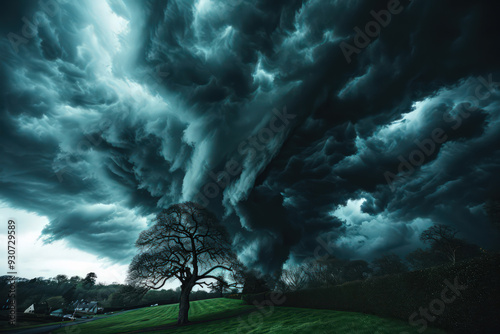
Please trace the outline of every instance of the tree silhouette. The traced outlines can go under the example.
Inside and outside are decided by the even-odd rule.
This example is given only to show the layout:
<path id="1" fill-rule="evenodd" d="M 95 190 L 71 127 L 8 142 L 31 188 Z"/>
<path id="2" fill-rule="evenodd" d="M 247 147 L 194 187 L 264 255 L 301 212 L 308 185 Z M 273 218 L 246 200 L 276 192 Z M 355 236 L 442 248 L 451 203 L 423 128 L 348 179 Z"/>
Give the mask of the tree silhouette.
<path id="1" fill-rule="evenodd" d="M 223 297 L 223 293 L 229 288 L 229 284 L 226 280 L 224 275 L 217 275 L 218 279 L 210 285 L 210 291 L 216 293 L 221 297 Z"/>
<path id="2" fill-rule="evenodd" d="M 67 283 L 68 281 L 68 277 L 66 275 L 60 274 L 56 276 L 55 279 L 59 285 L 60 284 Z"/>
<path id="3" fill-rule="evenodd" d="M 377 258 L 372 261 L 372 265 L 374 266 L 374 275 L 378 276 L 395 274 L 402 273 L 408 271 L 408 267 L 404 264 L 399 256 L 395 254 L 388 254 L 381 257 Z"/>
<path id="4" fill-rule="evenodd" d="M 91 287 L 95 285 L 96 279 L 97 277 L 95 273 L 93 272 L 89 272 L 83 280 L 83 285 L 87 287 Z"/>
<path id="5" fill-rule="evenodd" d="M 73 284 L 77 284 L 81 282 L 82 280 L 82 278 L 78 276 L 72 276 L 69 280 L 69 282 Z"/>
<path id="6" fill-rule="evenodd" d="M 347 261 L 339 259 L 333 256 L 329 255 L 329 256 L 319 259 L 304 264 L 305 268 L 305 272 L 308 278 L 307 283 L 308 287 L 313 288 L 327 286 L 325 287 L 336 285 L 345 282 L 345 266 Z"/>
<path id="7" fill-rule="evenodd" d="M 295 267 L 288 269 L 283 269 L 281 274 L 279 283 L 280 289 L 286 292 L 289 291 L 293 291 L 302 289 L 306 287 L 308 281 L 308 277 L 306 272 L 305 267 L 301 266 L 299 267 Z"/>
<path id="8" fill-rule="evenodd" d="M 266 292 L 271 290 L 268 285 L 266 281 L 265 277 L 258 272 L 254 270 L 250 270 L 246 269 L 242 274 L 243 285 L 242 294 L 258 294 L 264 292 Z"/>
<path id="9" fill-rule="evenodd" d="M 181 284 L 181 292 L 179 306 L 178 324 L 184 324 L 188 323 L 189 295 L 195 285 L 210 286 L 213 280 L 219 281 L 220 277 L 215 274 L 219 271 L 228 271 L 234 274 L 238 264 L 226 231 L 219 223 L 214 214 L 192 201 L 180 204 L 175 204 L 158 214 L 154 225 L 140 234 L 136 242 L 139 252 L 133 259 L 129 268 L 128 280 L 130 284 L 141 286 L 151 289 L 161 289 L 169 279 L 178 279 Z"/>
<path id="10" fill-rule="evenodd" d="M 431 227 L 422 232 L 420 239 L 425 243 L 431 244 L 431 248 L 438 252 L 444 254 L 453 265 L 456 263 L 456 254 L 458 249 L 462 247 L 466 244 L 463 240 L 457 239 L 455 236 L 458 232 L 454 229 L 448 226 L 442 224 L 438 224 Z"/>

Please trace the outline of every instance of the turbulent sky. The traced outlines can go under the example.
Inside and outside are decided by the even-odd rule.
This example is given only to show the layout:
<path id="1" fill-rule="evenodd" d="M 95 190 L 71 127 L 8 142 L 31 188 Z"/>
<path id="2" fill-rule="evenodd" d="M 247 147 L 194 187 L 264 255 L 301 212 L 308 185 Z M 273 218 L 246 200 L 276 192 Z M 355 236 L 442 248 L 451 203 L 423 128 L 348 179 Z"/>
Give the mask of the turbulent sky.
<path id="1" fill-rule="evenodd" d="M 370 1 L 306 0 L 300 1 L 188 0 L 152 1 L 103 0 L 71 1 L 42 0 L 38 1 L 11 1 L 1 9 L 0 120 L 0 197 L 2 220 L 24 211 L 41 218 L 32 226 L 46 246 L 68 249 L 118 265 L 127 265 L 134 252 L 133 242 L 158 211 L 180 201 L 195 200 L 217 213 L 232 235 L 235 249 L 246 264 L 267 272 L 316 253 L 319 245 L 340 257 L 367 260 L 391 251 L 401 255 L 421 246 L 417 237 L 422 230 L 437 223 L 455 226 L 463 238 L 486 248 L 494 246 L 498 236 L 481 207 L 486 200 L 500 196 L 500 58 L 498 9 L 493 1 Z M 76 269 L 76 262 L 62 266 L 68 272 Z M 32 276 L 44 274 L 33 268 Z"/>

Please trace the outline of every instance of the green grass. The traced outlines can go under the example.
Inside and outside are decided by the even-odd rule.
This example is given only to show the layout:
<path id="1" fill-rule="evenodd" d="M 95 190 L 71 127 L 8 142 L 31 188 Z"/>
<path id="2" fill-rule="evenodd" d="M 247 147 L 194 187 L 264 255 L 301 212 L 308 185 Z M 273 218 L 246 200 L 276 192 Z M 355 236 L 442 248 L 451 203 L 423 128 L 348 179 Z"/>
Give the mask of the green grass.
<path id="1" fill-rule="evenodd" d="M 282 307 L 277 307 L 273 309 L 267 308 L 261 312 L 269 312 L 267 316 L 257 311 L 242 316 L 229 319 L 191 325 L 176 329 L 168 330 L 169 333 L 202 333 L 206 334 L 225 333 L 281 333 L 285 334 L 296 333 L 329 333 L 348 334 L 353 333 L 362 334 L 417 333 L 416 328 L 409 326 L 406 322 L 394 319 L 388 319 L 360 313 Z M 444 334 L 444 331 L 429 328 L 424 332 L 428 334 Z M 162 333 L 162 331 L 156 331 L 152 333 Z"/>
<path id="2" fill-rule="evenodd" d="M 242 301 L 230 299 L 211 299 L 191 302 L 190 319 L 193 323 L 182 327 L 174 327 L 177 317 L 178 305 L 169 305 L 139 309 L 107 318 L 93 321 L 85 324 L 72 326 L 72 333 L 78 333 L 78 329 L 83 333 L 127 333 L 131 332 L 144 333 L 201 333 L 205 334 L 226 333 L 318 333 L 334 333 L 385 334 L 405 332 L 412 333 L 417 333 L 417 328 L 409 326 L 405 321 L 384 318 L 360 313 L 298 308 L 276 307 L 263 309 L 264 315 L 252 306 L 244 305 Z M 428 334 L 444 334 L 444 331 L 429 328 L 424 332 Z M 56 331 L 56 333 L 64 333 L 64 329 Z"/>
<path id="3" fill-rule="evenodd" d="M 97 334 L 120 333 L 139 331 L 146 328 L 156 327 L 176 324 L 179 309 L 177 304 L 175 305 L 169 305 L 152 307 L 148 307 L 123 313 L 106 318 L 79 325 L 72 326 L 74 334 L 80 329 L 82 333 L 93 333 Z M 190 303 L 189 317 L 190 321 L 203 321 L 231 316 L 235 316 L 247 310 L 253 309 L 253 306 L 245 305 L 242 300 L 224 299 L 210 299 L 206 300 L 196 301 Z M 64 328 L 54 332 L 57 333 L 64 333 Z"/>

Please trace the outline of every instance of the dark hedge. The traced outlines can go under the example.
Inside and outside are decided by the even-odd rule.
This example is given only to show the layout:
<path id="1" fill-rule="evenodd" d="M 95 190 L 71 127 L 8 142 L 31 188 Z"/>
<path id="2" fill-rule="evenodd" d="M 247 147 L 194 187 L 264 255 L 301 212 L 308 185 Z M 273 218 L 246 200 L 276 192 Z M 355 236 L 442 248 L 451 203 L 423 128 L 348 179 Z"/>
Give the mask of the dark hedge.
<path id="1" fill-rule="evenodd" d="M 372 278 L 362 281 L 356 281 L 333 287 L 303 290 L 286 293 L 284 302 L 279 302 L 282 306 L 325 309 L 360 312 L 386 317 L 398 318 L 407 321 L 417 329 L 423 329 L 424 325 L 443 328 L 454 333 L 500 333 L 500 254 L 490 254 L 455 264 L 436 267 L 394 275 Z M 241 298 L 250 304 L 270 299 L 270 293 L 254 295 L 245 295 Z M 460 286 L 454 291 L 450 286 Z M 429 310 L 426 318 L 425 309 Z M 430 310 L 435 310 L 434 314 Z"/>

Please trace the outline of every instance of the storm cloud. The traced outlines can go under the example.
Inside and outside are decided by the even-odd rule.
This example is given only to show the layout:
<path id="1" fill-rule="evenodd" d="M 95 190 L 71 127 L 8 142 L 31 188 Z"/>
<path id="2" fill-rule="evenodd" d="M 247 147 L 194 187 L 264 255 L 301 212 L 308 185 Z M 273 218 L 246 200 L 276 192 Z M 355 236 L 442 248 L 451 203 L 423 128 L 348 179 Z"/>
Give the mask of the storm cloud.
<path id="1" fill-rule="evenodd" d="M 490 1 L 229 1 L 124 1 L 117 0 L 77 2 L 44 0 L 16 2 L 2 12 L 2 34 L 0 151 L 0 197 L 6 205 L 33 211 L 50 219 L 41 236 L 49 242 L 64 238 L 75 247 L 125 264 L 133 254 L 133 242 L 160 209 L 181 201 L 195 200 L 215 211 L 232 234 L 235 247 L 244 263 L 267 272 L 277 269 L 289 259 L 297 262 L 313 253 L 319 238 L 328 241 L 338 257 L 370 259 L 386 252 L 406 253 L 419 246 L 418 233 L 435 222 L 455 226 L 465 239 L 485 247 L 494 247 L 498 235 L 482 209 L 482 203 L 498 194 L 500 158 L 500 50 L 496 36 L 499 29 L 497 5 Z M 365 29 L 392 5 L 398 9 L 376 35 Z M 370 42 L 346 58 L 342 45 L 354 45 L 360 30 Z"/>

